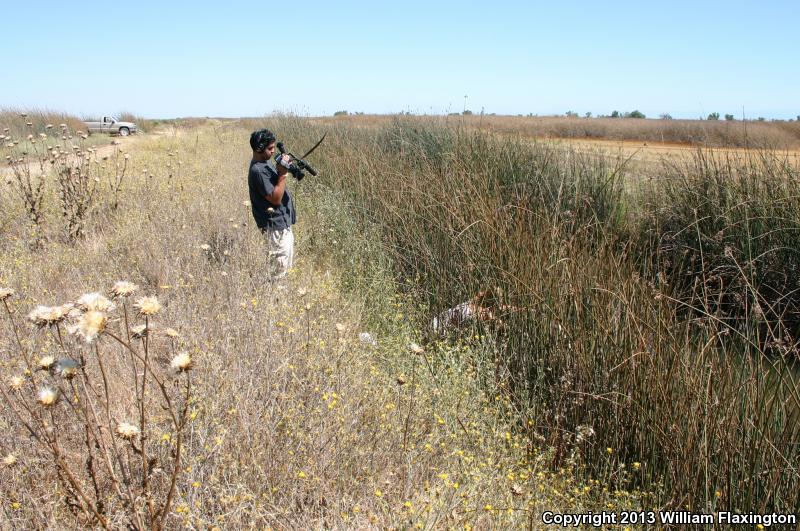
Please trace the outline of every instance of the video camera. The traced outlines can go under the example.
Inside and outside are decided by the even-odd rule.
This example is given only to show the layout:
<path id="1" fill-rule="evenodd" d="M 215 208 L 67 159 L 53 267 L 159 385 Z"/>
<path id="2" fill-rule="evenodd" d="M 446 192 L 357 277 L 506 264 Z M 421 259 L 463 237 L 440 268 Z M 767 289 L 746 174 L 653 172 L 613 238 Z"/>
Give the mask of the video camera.
<path id="1" fill-rule="evenodd" d="M 280 152 L 275 155 L 275 162 L 288 169 L 292 176 L 299 181 L 303 179 L 306 171 L 312 175 L 317 177 L 318 173 L 307 161 L 303 160 L 316 146 L 305 155 L 302 158 L 294 156 L 291 152 L 288 152 L 282 142 L 277 142 L 276 146 Z M 283 154 L 289 155 L 290 159 L 287 163 L 282 160 Z"/>

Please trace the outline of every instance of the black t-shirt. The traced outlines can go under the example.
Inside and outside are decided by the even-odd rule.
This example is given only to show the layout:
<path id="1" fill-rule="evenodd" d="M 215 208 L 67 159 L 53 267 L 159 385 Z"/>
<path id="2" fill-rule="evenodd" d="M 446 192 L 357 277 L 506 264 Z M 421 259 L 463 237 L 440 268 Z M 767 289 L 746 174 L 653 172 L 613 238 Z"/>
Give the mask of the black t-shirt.
<path id="1" fill-rule="evenodd" d="M 256 224 L 261 229 L 286 229 L 296 222 L 296 215 L 293 202 L 288 190 L 286 188 L 279 207 L 267 201 L 266 196 L 272 194 L 277 183 L 278 177 L 273 161 L 257 161 L 253 160 L 250 165 L 248 177 L 249 192 L 252 211 Z"/>

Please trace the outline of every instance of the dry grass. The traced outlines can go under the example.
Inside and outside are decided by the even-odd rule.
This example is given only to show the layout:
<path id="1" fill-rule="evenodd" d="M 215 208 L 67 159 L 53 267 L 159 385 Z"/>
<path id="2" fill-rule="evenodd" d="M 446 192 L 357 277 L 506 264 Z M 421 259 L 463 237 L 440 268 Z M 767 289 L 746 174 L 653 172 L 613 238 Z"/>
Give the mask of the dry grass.
<path id="1" fill-rule="evenodd" d="M 115 210 L 111 189 L 101 186 L 84 228 L 84 237 L 71 241 L 62 238 L 53 188 L 44 200 L 41 250 L 31 249 L 31 227 L 22 214 L 24 207 L 5 186 L 0 193 L 0 285 L 17 291 L 8 301 L 17 320 L 37 304 L 60 304 L 90 290 L 106 289 L 119 279 L 134 281 L 164 305 L 154 326 L 178 330 L 178 347 L 192 353 L 195 365 L 181 472 L 167 528 L 226 528 L 512 528 L 538 522 L 539 511 L 640 507 L 642 494 L 628 488 L 642 472 L 588 440 L 575 444 L 554 469 L 552 450 L 540 440 L 528 438 L 532 428 L 497 384 L 492 363 L 487 363 L 488 338 L 472 338 L 466 343 L 432 343 L 424 355 L 411 354 L 408 345 L 421 335 L 408 320 L 409 302 L 397 297 L 388 270 L 367 266 L 359 281 L 370 289 L 354 292 L 350 268 L 343 278 L 336 255 L 343 249 L 372 248 L 362 231 L 352 229 L 353 217 L 337 215 L 345 206 L 324 190 L 305 182 L 296 188 L 302 223 L 298 226 L 299 263 L 284 291 L 275 291 L 263 281 L 263 245 L 252 223 L 244 182 L 249 152 L 249 127 L 230 125 L 192 128 L 191 134 L 176 133 L 134 144 L 128 168 L 130 184 Z M 3 527 L 66 528 L 81 523 L 64 503 L 64 490 L 47 455 L 29 442 L 18 422 L 6 412 L 0 415 L 0 452 L 18 458 L 13 466 L 0 465 L 0 521 Z M 6 320 L 1 321 L 0 347 L 2 383 L 25 369 Z M 50 332 L 27 328 L 21 342 L 38 352 L 58 354 L 62 347 Z M 155 423 L 149 436 L 161 455 L 170 456 L 176 441 Z M 582 480 L 583 455 L 602 452 L 604 474 Z M 368 329 L 377 339 L 377 347 L 358 341 L 358 333 Z M 85 458 L 77 445 L 66 449 L 77 467 Z M 124 520 L 124 508 L 107 504 L 119 513 L 108 515 L 115 522 Z M 127 397 L 112 393 L 112 399 L 124 403 Z"/>
<path id="2" fill-rule="evenodd" d="M 151 132 L 154 128 L 155 124 L 153 120 L 147 119 L 132 112 L 123 110 L 114 115 L 121 121 L 131 122 L 137 124 L 138 132 L 141 133 Z"/>
<path id="3" fill-rule="evenodd" d="M 32 132 L 36 134 L 45 131 L 48 124 L 52 126 L 56 131 L 61 131 L 60 124 L 65 124 L 71 132 L 86 130 L 85 126 L 79 117 L 60 112 L 43 109 L 33 109 L 1 108 L 0 113 L 0 128 L 2 134 L 18 140 L 23 139 Z"/>
<path id="4" fill-rule="evenodd" d="M 508 116 L 470 116 L 427 117 L 406 117 L 408 121 L 424 124 L 433 121 L 454 126 L 464 126 L 481 130 L 531 138 L 630 140 L 649 142 L 672 143 L 708 147 L 736 147 L 794 149 L 800 147 L 800 127 L 797 122 L 721 121 L 693 120 L 664 120 L 615 118 L 522 117 Z M 316 118 L 313 122 L 326 125 L 345 124 L 357 127 L 374 127 L 391 123 L 393 117 L 384 115 L 351 115 L 338 117 Z"/>

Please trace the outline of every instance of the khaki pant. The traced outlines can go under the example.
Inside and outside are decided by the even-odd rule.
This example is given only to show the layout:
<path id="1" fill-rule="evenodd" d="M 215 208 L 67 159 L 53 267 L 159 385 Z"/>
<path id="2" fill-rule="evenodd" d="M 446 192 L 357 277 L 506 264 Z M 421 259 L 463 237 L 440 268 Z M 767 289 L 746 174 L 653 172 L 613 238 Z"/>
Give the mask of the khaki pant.
<path id="1" fill-rule="evenodd" d="M 279 280 L 285 278 L 289 269 L 293 266 L 294 244 L 294 237 L 291 228 L 274 230 L 270 229 L 266 229 L 262 231 L 266 242 L 268 251 L 267 262 L 267 268 L 269 276 L 271 280 Z"/>

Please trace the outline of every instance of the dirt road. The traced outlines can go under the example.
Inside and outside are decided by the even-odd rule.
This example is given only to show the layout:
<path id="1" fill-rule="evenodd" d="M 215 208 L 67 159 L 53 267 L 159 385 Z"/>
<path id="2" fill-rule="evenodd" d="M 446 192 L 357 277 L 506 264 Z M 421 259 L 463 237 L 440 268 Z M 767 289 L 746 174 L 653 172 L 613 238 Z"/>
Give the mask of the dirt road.
<path id="1" fill-rule="evenodd" d="M 103 143 L 87 146 L 95 150 L 95 153 L 98 159 L 112 155 L 117 146 L 126 151 L 132 146 L 144 139 L 147 136 L 139 134 L 126 137 L 109 137 L 106 143 Z M 7 177 L 14 175 L 14 169 L 9 165 L 7 159 L 0 161 L 0 177 Z M 38 160 L 34 159 L 27 163 L 32 172 L 39 170 L 39 164 Z M 73 139 L 68 145 L 78 145 L 77 141 Z"/>

